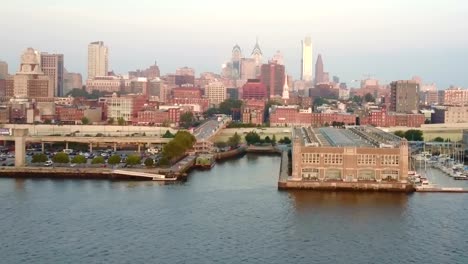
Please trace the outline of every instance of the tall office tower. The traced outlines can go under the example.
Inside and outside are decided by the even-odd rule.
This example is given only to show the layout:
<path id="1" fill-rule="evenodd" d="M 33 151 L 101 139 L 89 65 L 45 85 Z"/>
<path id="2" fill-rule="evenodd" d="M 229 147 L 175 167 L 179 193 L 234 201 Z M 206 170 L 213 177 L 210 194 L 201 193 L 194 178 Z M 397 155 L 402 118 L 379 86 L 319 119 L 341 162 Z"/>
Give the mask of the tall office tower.
<path id="1" fill-rule="evenodd" d="M 288 77 L 285 71 L 284 83 L 282 95 L 282 99 L 289 99 L 289 90 L 288 81 Z"/>
<path id="2" fill-rule="evenodd" d="M 420 88 L 418 82 L 413 80 L 402 80 L 396 81 L 390 84 L 391 91 L 390 106 L 390 110 L 399 113 L 416 113 L 419 108 L 418 100 L 419 102 L 419 90 Z"/>
<path id="3" fill-rule="evenodd" d="M 241 70 L 241 60 L 242 54 L 241 49 L 237 44 L 233 47 L 232 52 L 232 60 L 231 58 L 232 64 L 232 78 L 236 80 L 240 78 Z"/>
<path id="4" fill-rule="evenodd" d="M 317 58 L 315 69 L 315 83 L 317 84 L 321 83 L 325 81 L 324 78 L 324 70 L 322 58 L 320 53 Z"/>
<path id="5" fill-rule="evenodd" d="M 21 60 L 20 69 L 13 78 L 14 84 L 13 93 L 15 97 L 27 98 L 46 97 L 54 97 L 53 83 L 49 76 L 45 75 L 41 69 L 40 63 L 41 63 L 40 53 L 32 48 L 28 48 L 21 56 Z"/>
<path id="6" fill-rule="evenodd" d="M 104 46 L 104 42 L 100 41 L 89 43 L 88 48 L 88 79 L 92 79 L 97 76 L 108 76 L 108 47 Z"/>
<path id="7" fill-rule="evenodd" d="M 263 54 L 259 46 L 258 42 L 258 38 L 257 37 L 256 43 L 253 50 L 251 54 L 251 58 L 255 59 L 256 69 L 256 73 L 257 77 L 260 73 L 260 69 L 262 64 L 262 58 Z"/>
<path id="8" fill-rule="evenodd" d="M 227 99 L 227 92 L 226 88 L 222 82 L 215 81 L 208 84 L 205 89 L 205 94 L 209 100 L 209 102 L 211 106 L 218 106 L 219 104 Z"/>
<path id="9" fill-rule="evenodd" d="M 260 77 L 261 81 L 267 88 L 268 98 L 276 97 L 281 97 L 283 90 L 285 74 L 285 66 L 276 63 L 276 61 L 271 61 L 267 64 L 263 64 L 261 67 L 261 73 Z"/>
<path id="10" fill-rule="evenodd" d="M 302 42 L 302 59 L 301 76 L 301 80 L 306 81 L 312 81 L 313 69 L 313 52 L 311 39 L 308 35 Z"/>
<path id="11" fill-rule="evenodd" d="M 241 80 L 256 79 L 257 77 L 256 68 L 257 68 L 256 64 L 255 59 L 251 58 L 241 58 L 241 73 L 240 78 Z"/>
<path id="12" fill-rule="evenodd" d="M 52 80 L 54 92 L 54 97 L 60 97 L 64 95 L 63 90 L 64 92 L 64 58 L 63 54 L 50 54 L 42 52 L 41 55 L 41 68 L 44 73 Z"/>
<path id="13" fill-rule="evenodd" d="M 6 79 L 6 78 L 8 75 L 8 64 L 6 62 L 2 61 L 0 61 L 0 79 Z"/>

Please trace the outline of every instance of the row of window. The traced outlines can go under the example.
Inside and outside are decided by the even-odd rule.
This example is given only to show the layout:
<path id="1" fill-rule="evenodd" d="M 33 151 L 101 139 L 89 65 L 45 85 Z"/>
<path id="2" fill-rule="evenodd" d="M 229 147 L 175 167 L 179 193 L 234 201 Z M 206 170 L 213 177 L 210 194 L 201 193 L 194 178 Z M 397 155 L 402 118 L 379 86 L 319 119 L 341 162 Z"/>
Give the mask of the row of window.
<path id="1" fill-rule="evenodd" d="M 303 168 L 301 172 L 302 178 L 308 180 L 318 180 L 320 177 L 320 173 L 319 169 L 313 168 Z M 359 181 L 376 181 L 376 171 L 372 170 L 362 170 L 358 172 L 357 177 Z M 399 170 L 382 170 L 379 177 L 383 180 L 398 180 L 399 174 Z M 342 180 L 342 174 L 341 170 L 331 169 L 325 170 L 324 179 L 327 180 Z"/>
<path id="2" fill-rule="evenodd" d="M 377 155 L 371 154 L 361 154 L 357 156 L 357 165 L 377 165 Z M 343 164 L 343 154 L 332 154 L 326 153 L 328 154 L 323 154 L 324 160 L 324 164 L 330 164 L 339 165 Z M 302 153 L 302 164 L 320 164 L 320 153 Z M 399 155 L 380 155 L 380 161 L 381 165 L 399 165 Z"/>

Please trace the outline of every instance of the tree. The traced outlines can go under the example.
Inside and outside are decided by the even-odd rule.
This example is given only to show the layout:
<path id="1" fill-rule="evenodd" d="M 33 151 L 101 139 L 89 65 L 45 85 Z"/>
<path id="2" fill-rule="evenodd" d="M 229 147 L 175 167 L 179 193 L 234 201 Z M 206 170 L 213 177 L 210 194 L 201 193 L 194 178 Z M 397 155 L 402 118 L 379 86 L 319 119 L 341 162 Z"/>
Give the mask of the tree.
<path id="1" fill-rule="evenodd" d="M 159 165 L 162 166 L 168 166 L 170 163 L 169 159 L 167 157 L 163 156 L 163 158 L 162 156 L 159 162 Z"/>
<path id="2" fill-rule="evenodd" d="M 74 157 L 71 161 L 71 163 L 79 164 L 83 164 L 87 163 L 87 161 L 86 157 L 85 157 L 82 155 L 78 155 Z"/>
<path id="3" fill-rule="evenodd" d="M 44 124 L 51 124 L 52 123 L 51 119 L 45 119 L 44 122 Z"/>
<path id="4" fill-rule="evenodd" d="M 100 156 L 98 156 L 94 158 L 93 159 L 91 163 L 94 164 L 104 164 L 105 162 L 105 161 L 104 157 Z"/>
<path id="5" fill-rule="evenodd" d="M 240 109 L 242 106 L 242 102 L 241 100 L 233 99 L 227 99 L 219 104 L 219 111 L 221 114 L 230 115 L 232 114 L 232 110 L 235 109 Z"/>
<path id="6" fill-rule="evenodd" d="M 186 129 L 187 129 L 192 126 L 192 125 L 194 121 L 194 116 L 192 112 L 184 112 L 180 117 L 180 126 Z"/>
<path id="7" fill-rule="evenodd" d="M 207 118 L 212 116 L 216 114 L 219 114 L 220 112 L 218 108 L 209 108 L 203 115 Z"/>
<path id="8" fill-rule="evenodd" d="M 241 139 L 242 138 L 238 135 L 237 131 L 235 134 L 228 139 L 227 146 L 228 144 L 231 148 L 235 148 L 239 146 Z"/>
<path id="9" fill-rule="evenodd" d="M 281 144 L 291 144 L 291 139 L 290 141 L 289 137 L 285 137 L 279 140 L 280 145 Z"/>
<path id="10" fill-rule="evenodd" d="M 375 102 L 375 100 L 374 96 L 370 93 L 366 93 L 364 97 L 364 100 L 367 102 Z"/>
<path id="11" fill-rule="evenodd" d="M 277 141 L 275 134 L 274 136 L 273 134 L 272 139 L 271 141 L 272 145 L 276 145 Z"/>
<path id="12" fill-rule="evenodd" d="M 228 146 L 228 143 L 227 143 L 223 141 L 217 141 L 219 142 L 215 142 L 214 145 L 218 148 L 224 148 Z"/>
<path id="13" fill-rule="evenodd" d="M 112 116 L 111 118 L 108 119 L 108 124 L 112 124 L 110 125 L 114 124 L 115 120 Z"/>
<path id="14" fill-rule="evenodd" d="M 405 133 L 402 131 L 395 131 L 394 134 L 399 137 L 404 138 L 405 138 Z"/>
<path id="15" fill-rule="evenodd" d="M 87 117 L 83 117 L 81 120 L 82 124 L 84 125 L 88 125 L 90 121 L 89 120 Z"/>
<path id="16" fill-rule="evenodd" d="M 34 154 L 32 157 L 32 163 L 42 163 L 47 161 L 48 159 L 48 158 L 45 154 L 41 153 L 39 154 Z"/>
<path id="17" fill-rule="evenodd" d="M 83 97 L 88 98 L 89 96 L 90 95 L 86 92 L 87 91 L 80 88 L 73 88 L 71 91 L 66 94 L 66 96 L 70 96 L 75 98 L 78 97 Z"/>
<path id="18" fill-rule="evenodd" d="M 316 107 L 320 106 L 324 104 L 329 104 L 329 101 L 322 97 L 316 97 L 315 99 L 314 97 L 313 106 Z"/>
<path id="19" fill-rule="evenodd" d="M 152 167 L 154 164 L 154 160 L 151 158 L 146 158 L 144 162 L 145 166 L 148 167 Z"/>
<path id="20" fill-rule="evenodd" d="M 52 159 L 54 163 L 60 163 L 64 164 L 65 163 L 69 163 L 70 161 L 69 155 L 63 152 L 60 152 L 56 154 Z"/>
<path id="21" fill-rule="evenodd" d="M 126 163 L 127 165 L 132 166 L 137 165 L 141 163 L 141 159 L 140 156 L 136 155 L 129 155 L 127 158 Z"/>
<path id="22" fill-rule="evenodd" d="M 444 139 L 441 137 L 437 137 L 435 138 L 431 141 L 438 142 L 444 142 Z"/>
<path id="23" fill-rule="evenodd" d="M 404 137 L 409 141 L 423 141 L 423 132 L 420 130 L 410 129 L 405 132 Z"/>
<path id="24" fill-rule="evenodd" d="M 186 150 L 191 149 L 195 143 L 196 141 L 195 137 L 190 133 L 187 131 L 178 131 L 173 139 L 163 147 L 162 155 L 168 159 L 169 160 L 179 157 L 185 154 Z"/>
<path id="25" fill-rule="evenodd" d="M 122 126 L 126 124 L 126 122 L 124 118 L 123 117 L 119 117 L 118 119 L 117 117 L 117 122 L 119 126 Z"/>
<path id="26" fill-rule="evenodd" d="M 252 132 L 248 132 L 245 137 L 245 140 L 249 145 L 261 142 L 260 136 L 254 131 L 250 131 Z"/>
<path id="27" fill-rule="evenodd" d="M 168 130 L 166 130 L 165 134 L 161 137 L 164 138 L 174 138 L 175 135 L 173 134 Z"/>
<path id="28" fill-rule="evenodd" d="M 108 164 L 112 165 L 116 165 L 120 163 L 121 159 L 122 158 L 118 155 L 112 155 L 112 156 L 108 158 Z"/>
<path id="29" fill-rule="evenodd" d="M 361 96 L 356 95 L 352 97 L 352 101 L 355 103 L 359 103 L 358 104 L 362 103 L 362 99 L 363 100 Z"/>
<path id="30" fill-rule="evenodd" d="M 271 142 L 271 140 L 269 136 L 266 136 L 264 140 L 265 143 L 270 144 Z"/>

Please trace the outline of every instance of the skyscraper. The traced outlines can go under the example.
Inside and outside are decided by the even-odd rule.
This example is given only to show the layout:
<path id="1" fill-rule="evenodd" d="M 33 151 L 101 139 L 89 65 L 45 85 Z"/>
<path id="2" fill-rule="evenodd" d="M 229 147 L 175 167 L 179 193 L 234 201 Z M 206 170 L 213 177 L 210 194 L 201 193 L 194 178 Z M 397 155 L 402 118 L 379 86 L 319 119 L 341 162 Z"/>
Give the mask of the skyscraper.
<path id="1" fill-rule="evenodd" d="M 308 35 L 302 42 L 302 55 L 301 80 L 306 81 L 312 81 L 313 67 L 313 52 L 311 39 Z"/>
<path id="2" fill-rule="evenodd" d="M 233 48 L 232 51 L 232 78 L 236 80 L 240 78 L 241 68 L 241 60 L 242 54 L 240 46 L 236 44 Z"/>
<path id="3" fill-rule="evenodd" d="M 289 90 L 288 81 L 288 77 L 285 71 L 284 83 L 283 88 L 282 99 L 289 99 Z"/>
<path id="4" fill-rule="evenodd" d="M 0 61 L 0 79 L 5 79 L 7 77 L 8 73 L 8 64 L 6 62 L 2 61 Z"/>
<path id="5" fill-rule="evenodd" d="M 283 92 L 283 88 L 285 79 L 285 66 L 279 64 L 275 61 L 271 61 L 267 64 L 263 64 L 261 67 L 261 81 L 267 88 L 268 98 L 276 97 L 281 97 Z"/>
<path id="6" fill-rule="evenodd" d="M 49 76 L 52 81 L 54 92 L 54 96 L 59 97 L 63 96 L 64 86 L 64 58 L 63 54 L 55 54 L 41 53 L 41 67 L 43 72 L 48 76 Z"/>
<path id="7" fill-rule="evenodd" d="M 108 76 L 108 50 L 107 46 L 104 46 L 104 42 L 100 41 L 89 43 L 88 48 L 88 79 L 91 79 L 97 76 Z"/>
<path id="8" fill-rule="evenodd" d="M 315 69 L 315 84 L 317 84 L 321 83 L 325 81 L 324 78 L 324 70 L 322 58 L 321 54 L 319 54 L 317 58 Z"/>
<path id="9" fill-rule="evenodd" d="M 252 58 L 255 59 L 255 63 L 257 68 L 256 73 L 256 75 L 259 75 L 260 73 L 260 68 L 262 64 L 262 58 L 263 54 L 259 46 L 258 39 L 257 37 L 256 43 L 252 52 L 251 55 Z"/>

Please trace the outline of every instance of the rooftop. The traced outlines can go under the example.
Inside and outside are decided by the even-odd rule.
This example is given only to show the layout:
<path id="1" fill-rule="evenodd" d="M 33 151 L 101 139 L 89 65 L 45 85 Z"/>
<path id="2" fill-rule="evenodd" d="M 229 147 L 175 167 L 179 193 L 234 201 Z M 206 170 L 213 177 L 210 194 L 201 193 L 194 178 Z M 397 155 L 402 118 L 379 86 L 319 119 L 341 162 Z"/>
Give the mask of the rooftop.
<path id="1" fill-rule="evenodd" d="M 347 126 L 345 129 L 329 127 L 319 128 L 301 127 L 303 128 L 295 128 L 293 132 L 294 138 L 300 139 L 303 146 L 313 146 L 317 147 L 321 146 L 328 147 L 356 147 L 379 148 L 391 148 L 398 147 L 400 144 L 401 138 L 390 133 L 388 133 L 374 127 L 368 126 Z"/>

